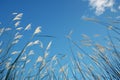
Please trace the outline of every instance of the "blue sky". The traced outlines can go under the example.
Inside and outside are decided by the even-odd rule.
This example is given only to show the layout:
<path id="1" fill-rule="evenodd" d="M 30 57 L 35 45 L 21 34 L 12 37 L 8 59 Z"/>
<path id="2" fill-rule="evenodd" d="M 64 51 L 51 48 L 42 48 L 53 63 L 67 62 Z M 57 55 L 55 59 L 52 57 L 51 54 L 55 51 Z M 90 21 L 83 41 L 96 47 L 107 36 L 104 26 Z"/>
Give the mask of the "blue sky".
<path id="1" fill-rule="evenodd" d="M 11 26 L 11 21 L 13 18 L 12 12 L 13 13 L 15 12 L 19 13 L 23 13 L 23 17 L 21 21 L 22 28 L 23 27 L 24 27 L 31 22 L 33 31 L 37 26 L 41 26 L 42 28 L 42 33 L 40 34 L 45 34 L 57 37 L 55 38 L 43 38 L 41 39 L 46 45 L 51 39 L 53 42 L 51 49 L 51 54 L 62 53 L 64 54 L 67 53 L 69 54 L 69 45 L 67 40 L 65 37 L 71 30 L 73 31 L 72 38 L 77 41 L 79 41 L 81 38 L 81 34 L 86 34 L 92 38 L 95 39 L 92 37 L 96 34 L 101 34 L 100 39 L 105 36 L 106 36 L 106 32 L 105 27 L 96 23 L 91 22 L 83 20 L 83 17 L 88 17 L 95 18 L 103 20 L 110 16 L 115 17 L 119 17 L 120 11 L 120 0 L 1 0 L 0 3 L 0 22 L 2 23 L 0 26 L 1 27 L 7 27 L 8 25 Z M 29 32 L 30 33 L 34 31 Z M 26 36 L 28 35 L 27 33 Z M 99 42 L 99 37 L 98 40 Z"/>

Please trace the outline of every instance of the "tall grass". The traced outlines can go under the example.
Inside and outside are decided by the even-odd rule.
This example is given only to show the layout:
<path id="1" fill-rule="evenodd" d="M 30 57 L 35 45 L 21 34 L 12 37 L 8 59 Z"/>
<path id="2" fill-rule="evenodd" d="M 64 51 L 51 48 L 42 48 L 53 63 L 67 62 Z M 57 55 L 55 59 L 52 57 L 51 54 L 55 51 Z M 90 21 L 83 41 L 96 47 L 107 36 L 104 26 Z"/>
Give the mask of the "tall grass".
<path id="1" fill-rule="evenodd" d="M 0 76 L 0 80 L 119 80 L 120 78 L 120 49 L 119 51 L 120 45 L 120 37 L 119 39 L 120 34 L 120 30 L 119 26 L 114 26 L 114 24 L 112 24 L 95 19 L 89 18 L 85 18 L 85 20 L 87 20 L 95 22 L 102 25 L 102 26 L 106 27 L 107 33 L 108 33 L 106 41 L 102 40 L 107 44 L 102 44 L 98 43 L 85 34 L 82 34 L 82 38 L 80 43 L 79 43 L 73 39 L 72 38 L 71 36 L 72 32 L 70 32 L 66 39 L 68 39 L 69 45 L 69 51 L 67 51 L 71 54 L 61 54 L 49 55 L 49 51 L 51 47 L 53 41 L 49 41 L 48 43 L 42 43 L 41 39 L 39 39 L 43 37 L 47 40 L 48 38 L 52 39 L 56 37 L 49 35 L 42 35 L 41 32 L 41 26 L 39 26 L 35 29 L 34 29 L 33 33 L 28 36 L 31 36 L 26 38 L 26 37 L 25 33 L 29 33 L 29 29 L 30 31 L 32 26 L 33 25 L 29 24 L 25 27 L 20 27 L 21 25 L 21 21 L 23 14 L 24 13 L 18 13 L 13 16 L 16 16 L 12 19 L 12 23 L 11 23 L 13 27 L 6 27 L 0 28 Z M 7 36 L 9 38 L 4 38 Z M 116 35 L 114 37 L 113 33 L 114 34 Z"/>

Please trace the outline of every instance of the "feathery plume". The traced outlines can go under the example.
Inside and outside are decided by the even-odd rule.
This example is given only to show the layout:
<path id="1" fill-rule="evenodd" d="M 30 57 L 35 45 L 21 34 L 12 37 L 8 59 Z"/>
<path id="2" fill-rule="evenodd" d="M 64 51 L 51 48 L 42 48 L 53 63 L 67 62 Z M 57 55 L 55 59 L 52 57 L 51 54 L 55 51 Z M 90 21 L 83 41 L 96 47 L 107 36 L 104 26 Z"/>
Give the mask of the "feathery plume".
<path id="1" fill-rule="evenodd" d="M 23 14 L 24 13 L 20 13 L 17 15 L 16 16 L 13 20 L 13 21 L 18 20 L 20 20 L 22 18 Z"/>
<path id="2" fill-rule="evenodd" d="M 72 29 L 66 37 L 70 39 L 73 32 Z"/>
<path id="3" fill-rule="evenodd" d="M 18 30 L 19 30 L 19 31 L 23 29 L 23 27 L 19 27 L 15 29 Z"/>
<path id="4" fill-rule="evenodd" d="M 0 54 L 2 51 L 2 49 L 0 49 Z"/>
<path id="5" fill-rule="evenodd" d="M 44 58 L 45 58 L 49 55 L 48 51 L 45 51 Z"/>
<path id="6" fill-rule="evenodd" d="M 63 65 L 59 70 L 59 72 L 64 72 L 67 67 L 67 65 Z"/>
<path id="7" fill-rule="evenodd" d="M 96 46 L 100 52 L 101 51 L 103 54 L 105 52 L 105 48 L 99 44 L 96 44 Z"/>
<path id="8" fill-rule="evenodd" d="M 4 28 L 1 28 L 0 31 L 0 36 L 3 34 L 4 30 Z"/>
<path id="9" fill-rule="evenodd" d="M 14 25 L 16 26 L 14 27 L 18 27 L 21 21 L 17 21 Z"/>
<path id="10" fill-rule="evenodd" d="M 34 51 L 32 50 L 31 49 L 28 55 L 29 56 L 34 54 Z"/>
<path id="11" fill-rule="evenodd" d="M 83 53 L 82 55 L 79 51 L 77 54 L 80 59 L 83 59 Z"/>
<path id="12" fill-rule="evenodd" d="M 14 44 L 15 44 L 19 42 L 19 40 L 15 40 L 11 43 Z"/>
<path id="13" fill-rule="evenodd" d="M 35 45 L 40 44 L 40 41 L 39 40 L 35 40 L 37 41 L 29 42 L 29 45 L 28 43 L 27 47 Z"/>
<path id="14" fill-rule="evenodd" d="M 39 42 L 41 41 L 37 40 L 32 43 L 35 45 L 41 43 Z"/>
<path id="15" fill-rule="evenodd" d="M 26 64 L 30 62 L 31 60 L 30 59 L 26 61 Z"/>
<path id="16" fill-rule="evenodd" d="M 43 44 L 40 40 L 40 48 L 43 48 Z"/>
<path id="17" fill-rule="evenodd" d="M 42 61 L 43 59 L 43 57 L 39 56 L 36 61 L 37 63 Z"/>
<path id="18" fill-rule="evenodd" d="M 33 44 L 33 42 L 29 42 L 27 46 L 28 47 L 32 46 Z"/>
<path id="19" fill-rule="evenodd" d="M 109 25 L 108 30 L 112 30 L 113 28 L 114 27 L 110 26 Z"/>
<path id="20" fill-rule="evenodd" d="M 52 62 L 53 61 L 57 60 L 57 56 L 55 54 L 52 58 Z"/>
<path id="21" fill-rule="evenodd" d="M 89 18 L 85 16 L 84 15 L 83 20 L 90 21 L 98 22 L 100 21 L 94 18 Z"/>
<path id="22" fill-rule="evenodd" d="M 33 34 L 34 35 L 35 35 L 41 32 L 41 26 L 38 26 L 35 30 Z"/>
<path id="23" fill-rule="evenodd" d="M 17 54 L 20 52 L 18 51 L 14 51 L 10 54 L 14 54 L 12 55 Z"/>
<path id="24" fill-rule="evenodd" d="M 82 34 L 82 37 L 85 39 L 89 39 L 89 38 L 86 34 Z"/>
<path id="25" fill-rule="evenodd" d="M 26 54 L 25 56 L 22 57 L 21 60 L 26 60 L 27 58 Z"/>
<path id="26" fill-rule="evenodd" d="M 14 39 L 18 39 L 22 38 L 23 35 L 17 34 L 19 35 L 15 35 Z"/>
<path id="27" fill-rule="evenodd" d="M 10 28 L 5 28 L 5 31 L 9 31 L 13 29 Z"/>
<path id="28" fill-rule="evenodd" d="M 28 24 L 24 30 L 30 30 L 31 28 L 31 24 Z"/>
<path id="29" fill-rule="evenodd" d="M 4 63 L 7 65 L 5 65 L 7 70 L 10 68 L 10 64 L 12 63 L 9 62 Z"/>
<path id="30" fill-rule="evenodd" d="M 12 61 L 12 58 L 8 58 L 8 61 Z"/>
<path id="31" fill-rule="evenodd" d="M 46 50 L 49 50 L 51 46 L 52 42 L 53 41 L 50 41 L 47 46 Z"/>

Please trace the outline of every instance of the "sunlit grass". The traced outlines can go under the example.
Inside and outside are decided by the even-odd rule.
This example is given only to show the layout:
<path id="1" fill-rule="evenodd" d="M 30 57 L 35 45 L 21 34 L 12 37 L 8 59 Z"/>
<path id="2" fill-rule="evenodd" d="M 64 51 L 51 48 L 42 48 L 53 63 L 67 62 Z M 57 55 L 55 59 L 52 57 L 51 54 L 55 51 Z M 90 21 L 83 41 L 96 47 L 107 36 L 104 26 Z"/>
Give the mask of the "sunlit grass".
<path id="1" fill-rule="evenodd" d="M 98 43 L 85 34 L 80 35 L 82 38 L 79 43 L 72 38 L 71 36 L 73 33 L 73 31 L 70 31 L 70 32 L 66 37 L 67 40 L 68 38 L 70 54 L 61 54 L 50 55 L 49 51 L 51 47 L 53 42 L 52 38 L 56 38 L 54 36 L 46 35 L 41 35 L 42 29 L 41 31 L 41 26 L 36 27 L 36 28 L 32 34 L 27 39 L 26 37 L 27 35 L 23 34 L 27 32 L 29 33 L 29 30 L 32 30 L 32 25 L 30 22 L 25 28 L 21 26 L 21 21 L 23 14 L 24 13 L 13 13 L 15 16 L 12 21 L 15 24 L 11 25 L 14 27 L 7 27 L 0 28 L 0 76 L 0 80 L 119 80 L 120 78 L 120 49 L 119 51 L 120 45 L 120 40 L 119 35 L 120 37 L 120 31 L 119 27 L 113 26 L 113 25 L 106 22 L 103 22 L 99 20 L 90 18 L 85 18 L 85 20 L 93 21 L 102 25 L 105 26 L 108 34 L 107 36 L 107 40 L 105 40 L 106 44 L 102 44 Z M 47 43 L 47 45 L 41 41 L 40 37 L 51 38 L 51 39 L 52 40 Z M 99 37 L 100 35 L 95 33 L 95 37 Z M 11 37 L 8 39 L 3 37 L 6 37 L 6 35 Z M 111 32 L 117 35 L 113 36 L 111 33 Z M 90 51 L 89 52 L 85 49 L 89 49 Z M 38 37 L 40 38 L 38 40 L 37 36 Z"/>

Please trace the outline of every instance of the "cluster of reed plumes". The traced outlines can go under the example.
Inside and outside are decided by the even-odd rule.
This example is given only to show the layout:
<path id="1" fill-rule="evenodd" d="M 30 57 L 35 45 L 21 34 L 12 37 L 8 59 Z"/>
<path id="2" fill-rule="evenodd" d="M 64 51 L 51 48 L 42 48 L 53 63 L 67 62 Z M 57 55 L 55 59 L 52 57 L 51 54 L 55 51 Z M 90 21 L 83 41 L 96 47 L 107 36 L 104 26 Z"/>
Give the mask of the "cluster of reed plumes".
<path id="1" fill-rule="evenodd" d="M 96 22 L 101 24 L 106 27 L 107 27 L 107 31 L 108 35 L 103 41 L 107 44 L 100 44 L 95 41 L 91 40 L 86 34 L 82 34 L 82 39 L 81 37 L 80 43 L 71 38 L 72 30 L 66 37 L 67 40 L 68 38 L 69 46 L 69 52 L 68 50 L 69 55 L 67 54 L 60 54 L 50 55 L 50 48 L 52 44 L 52 41 L 47 38 L 51 39 L 55 37 L 48 35 L 41 35 L 41 26 L 39 26 L 35 29 L 32 30 L 31 25 L 32 24 L 28 24 L 25 28 L 20 26 L 21 22 L 21 19 L 23 15 L 23 13 L 14 13 L 12 14 L 16 16 L 12 19 L 11 26 L 10 24 L 6 27 L 0 28 L 0 76 L 0 80 L 119 80 L 120 78 L 120 54 L 119 50 L 120 46 L 120 37 L 119 39 L 120 34 L 120 30 L 119 26 L 117 27 L 112 24 L 106 23 L 95 19 L 89 18 L 85 18 L 83 19 L 88 20 Z M 48 43 L 45 43 L 41 41 L 42 39 L 40 38 L 45 38 Z M 30 29 L 32 31 L 29 33 Z M 100 35 L 96 35 L 94 36 L 98 36 Z"/>

